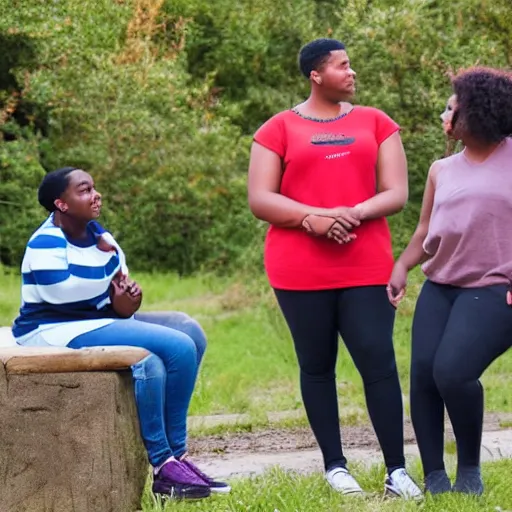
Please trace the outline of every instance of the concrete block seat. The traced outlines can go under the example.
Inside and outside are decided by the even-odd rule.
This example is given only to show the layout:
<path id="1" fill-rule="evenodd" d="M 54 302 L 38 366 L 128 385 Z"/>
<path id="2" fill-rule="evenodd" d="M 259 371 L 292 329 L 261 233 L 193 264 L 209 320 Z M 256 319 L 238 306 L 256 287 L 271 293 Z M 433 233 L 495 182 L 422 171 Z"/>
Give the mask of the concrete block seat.
<path id="1" fill-rule="evenodd" d="M 4 343 L 0 344 L 0 511 L 5 512 L 133 512 L 140 509 L 141 497 L 148 474 L 148 460 L 140 437 L 130 366 L 148 355 L 145 349 L 130 347 L 99 347 L 77 350 L 55 347 L 21 347 L 6 342 L 4 337 Z"/>

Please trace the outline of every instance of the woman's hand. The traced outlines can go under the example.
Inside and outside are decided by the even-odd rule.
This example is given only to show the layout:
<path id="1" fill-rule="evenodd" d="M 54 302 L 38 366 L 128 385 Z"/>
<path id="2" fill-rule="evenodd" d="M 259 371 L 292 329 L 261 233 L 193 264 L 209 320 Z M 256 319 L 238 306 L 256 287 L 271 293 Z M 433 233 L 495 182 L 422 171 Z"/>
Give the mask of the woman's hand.
<path id="1" fill-rule="evenodd" d="M 399 261 L 397 261 L 394 266 L 389 282 L 387 286 L 387 292 L 388 298 L 391 304 L 396 308 L 401 301 L 405 295 L 406 288 L 407 284 L 407 277 L 408 273 L 407 269 L 403 263 Z"/>
<path id="2" fill-rule="evenodd" d="M 110 297 L 113 309 L 120 316 L 124 318 L 129 318 L 139 309 L 142 301 L 142 291 L 140 287 L 137 283 L 121 273 L 118 273 L 113 279 L 111 283 L 111 288 Z"/>
<path id="3" fill-rule="evenodd" d="M 135 298 L 140 296 L 141 298 L 142 294 L 142 291 L 140 285 L 134 281 L 128 279 L 129 283 L 128 282 L 126 290 L 130 295 L 131 297 Z"/>
<path id="4" fill-rule="evenodd" d="M 347 229 L 340 223 L 335 218 L 318 215 L 308 215 L 303 220 L 302 225 L 308 234 L 315 236 L 326 236 L 326 237 L 334 240 L 339 243 L 347 243 L 356 238 L 356 234 L 349 233 Z"/>
<path id="5" fill-rule="evenodd" d="M 333 218 L 347 230 L 351 230 L 355 227 L 358 227 L 361 223 L 361 209 L 360 205 L 355 207 L 338 207 L 330 209 L 326 209 L 324 213 L 319 215 L 324 215 L 329 218 L 329 216 Z"/>
<path id="6" fill-rule="evenodd" d="M 114 278 L 123 289 L 129 294 L 133 297 L 137 297 L 142 294 L 142 289 L 141 291 L 140 285 L 126 275 L 120 271 Z"/>

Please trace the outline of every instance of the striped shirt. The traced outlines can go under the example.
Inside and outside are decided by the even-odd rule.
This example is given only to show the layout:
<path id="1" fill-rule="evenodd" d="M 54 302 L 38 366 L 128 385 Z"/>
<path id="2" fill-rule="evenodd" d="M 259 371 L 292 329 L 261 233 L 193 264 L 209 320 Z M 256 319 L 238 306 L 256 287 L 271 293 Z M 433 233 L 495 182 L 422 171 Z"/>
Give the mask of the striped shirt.
<path id="1" fill-rule="evenodd" d="M 119 317 L 113 310 L 109 296 L 110 283 L 119 270 L 127 273 L 124 254 L 113 238 L 99 223 L 92 221 L 87 225 L 87 238 L 82 240 L 71 240 L 53 222 L 53 213 L 47 220 L 37 229 L 28 242 L 22 263 L 22 303 L 19 316 L 14 322 L 12 330 L 18 344 L 33 346 L 44 345 L 65 346 L 77 336 L 109 324 Z M 117 251 L 106 252 L 97 248 L 97 239 L 101 236 L 112 245 L 116 247 Z"/>

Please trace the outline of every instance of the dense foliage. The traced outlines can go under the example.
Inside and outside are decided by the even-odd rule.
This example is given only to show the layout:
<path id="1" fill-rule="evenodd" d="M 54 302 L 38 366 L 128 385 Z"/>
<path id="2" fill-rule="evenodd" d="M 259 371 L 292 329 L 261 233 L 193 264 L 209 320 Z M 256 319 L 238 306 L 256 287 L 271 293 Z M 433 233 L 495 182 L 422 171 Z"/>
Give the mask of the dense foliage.
<path id="1" fill-rule="evenodd" d="M 250 217 L 246 204 L 245 179 L 252 132 L 269 116 L 304 99 L 308 87 L 297 71 L 296 56 L 300 45 L 316 37 L 329 35 L 345 41 L 359 81 L 358 103 L 381 107 L 401 124 L 410 168 L 411 200 L 406 212 L 391 219 L 397 247 L 403 244 L 415 223 L 425 176 L 431 162 L 444 154 L 444 143 L 438 119 L 449 91 L 448 72 L 477 63 L 510 68 L 512 61 L 512 6 L 509 0 L 297 0 L 290 2 L 237 0 L 0 0 L 0 219 L 0 263 L 17 266 L 27 237 L 44 216 L 35 199 L 35 189 L 44 171 L 65 165 L 81 166 L 93 174 L 106 202 L 104 222 L 125 247 L 133 266 L 146 269 L 165 269 L 188 273 L 204 265 L 222 270 L 235 262 L 260 260 L 262 226 Z"/>

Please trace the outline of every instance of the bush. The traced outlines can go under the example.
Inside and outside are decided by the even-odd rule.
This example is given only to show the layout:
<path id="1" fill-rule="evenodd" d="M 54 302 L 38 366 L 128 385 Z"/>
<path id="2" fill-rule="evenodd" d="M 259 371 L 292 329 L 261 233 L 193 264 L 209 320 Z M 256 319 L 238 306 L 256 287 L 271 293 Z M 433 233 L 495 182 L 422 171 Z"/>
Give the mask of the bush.
<path id="1" fill-rule="evenodd" d="M 380 107 L 400 123 L 409 164 L 411 197 L 407 210 L 391 219 L 396 251 L 406 243 L 416 221 L 426 174 L 432 161 L 444 154 L 444 143 L 438 117 L 449 94 L 448 72 L 477 63 L 494 66 L 510 66 L 512 26 L 509 0 L 427 0 L 401 0 L 299 0 L 292 2 L 235 0 L 55 0 L 46 2 L 27 0 L 6 11 L 0 22 L 0 70 L 0 118 L 2 167 L 2 201 L 6 192 L 27 204 L 26 213 L 15 216 L 6 204 L 0 208 L 1 262 L 14 265 L 21 258 L 22 245 L 39 220 L 38 208 L 30 206 L 41 167 L 48 170 L 65 165 L 79 165 L 92 173 L 105 197 L 105 224 L 119 238 L 133 266 L 145 269 L 176 270 L 184 274 L 202 267 L 225 270 L 234 263 L 244 265 L 256 260 L 261 248 L 261 231 L 246 206 L 245 178 L 252 132 L 273 114 L 305 99 L 308 82 L 300 77 L 296 62 L 299 46 L 318 36 L 333 36 L 345 41 L 359 80 L 358 102 Z"/>
<path id="2" fill-rule="evenodd" d="M 40 142 L 41 162 L 47 170 L 67 165 L 84 168 L 93 174 L 98 188 L 105 196 L 105 225 L 116 235 L 128 254 L 133 266 L 143 269 L 156 268 L 190 272 L 202 265 L 226 266 L 252 238 L 251 219 L 246 206 L 245 179 L 248 138 L 243 138 L 238 128 L 216 113 L 210 104 L 209 83 L 190 83 L 180 53 L 172 49 L 165 51 L 152 40 L 157 24 L 158 10 L 129 10 L 105 1 L 103 12 L 83 18 L 83 6 L 77 2 L 66 2 L 68 10 L 59 13 L 58 23 L 63 32 L 53 37 L 39 39 L 40 54 L 48 56 L 46 62 L 30 76 L 30 85 L 22 93 L 27 100 L 48 106 L 49 112 L 49 134 Z M 124 27 L 114 17 L 115 12 L 127 14 Z M 99 29 L 94 23 L 104 21 L 99 41 L 94 38 Z M 55 63 L 56 52 L 66 57 L 64 62 Z"/>
<path id="3" fill-rule="evenodd" d="M 29 235 L 44 218 L 44 214 L 37 201 L 36 190 L 45 172 L 40 165 L 37 149 L 37 141 L 34 137 L 29 135 L 27 139 L 21 137 L 16 141 L 0 145 L 0 262 L 9 265 L 19 265 L 19 259 L 23 252 Z"/>

